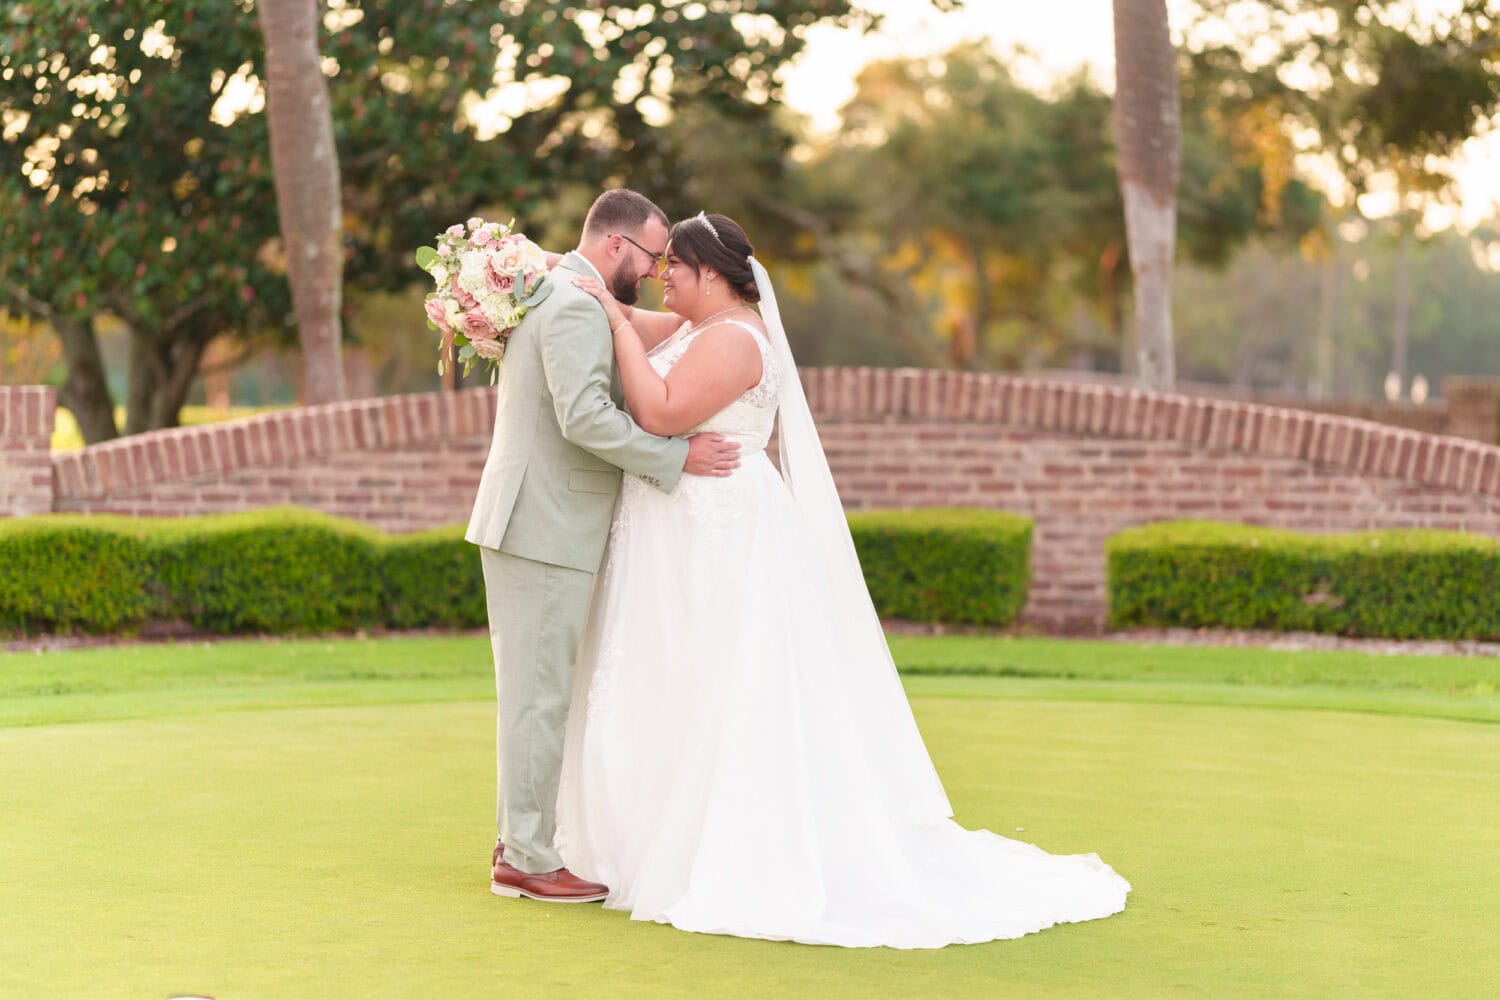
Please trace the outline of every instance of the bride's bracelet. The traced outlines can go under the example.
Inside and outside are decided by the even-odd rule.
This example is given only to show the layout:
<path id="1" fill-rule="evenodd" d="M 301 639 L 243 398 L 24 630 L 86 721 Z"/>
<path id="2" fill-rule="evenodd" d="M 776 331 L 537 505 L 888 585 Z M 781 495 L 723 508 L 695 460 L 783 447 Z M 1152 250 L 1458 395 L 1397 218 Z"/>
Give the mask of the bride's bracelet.
<path id="1" fill-rule="evenodd" d="M 625 318 L 617 325 L 611 327 L 611 331 L 612 335 L 618 332 L 626 327 L 631 325 L 629 318 Z"/>

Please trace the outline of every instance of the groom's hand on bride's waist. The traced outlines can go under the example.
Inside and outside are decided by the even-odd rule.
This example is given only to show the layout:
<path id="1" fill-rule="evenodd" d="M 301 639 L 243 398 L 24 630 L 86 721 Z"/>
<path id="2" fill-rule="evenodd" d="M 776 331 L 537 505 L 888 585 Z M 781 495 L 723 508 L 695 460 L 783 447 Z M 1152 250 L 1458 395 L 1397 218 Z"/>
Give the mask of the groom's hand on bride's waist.
<path id="1" fill-rule="evenodd" d="M 729 476 L 740 464 L 740 446 L 737 442 L 726 440 L 722 435 L 714 433 L 700 433 L 689 438 L 689 450 L 683 471 L 688 475 L 723 477 Z"/>

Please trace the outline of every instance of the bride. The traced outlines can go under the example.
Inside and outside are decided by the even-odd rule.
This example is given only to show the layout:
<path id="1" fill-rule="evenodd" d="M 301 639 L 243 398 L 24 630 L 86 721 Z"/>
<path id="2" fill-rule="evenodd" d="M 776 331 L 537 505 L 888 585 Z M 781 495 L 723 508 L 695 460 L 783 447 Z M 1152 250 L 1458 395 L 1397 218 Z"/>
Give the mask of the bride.
<path id="1" fill-rule="evenodd" d="M 576 278 L 607 310 L 629 411 L 644 429 L 665 436 L 712 430 L 741 443 L 744 464 L 729 478 L 684 477 L 670 495 L 626 475 L 578 659 L 559 798 L 558 848 L 569 870 L 611 887 L 605 905 L 686 930 L 819 944 L 923 948 L 1015 937 L 1056 924 L 1100 918 L 1122 910 L 1130 885 L 1095 855 L 1054 856 L 1030 845 L 958 826 L 915 724 L 862 576 L 845 518 L 790 354 L 770 283 L 741 227 L 725 216 L 699 214 L 672 227 L 666 260 L 664 314 L 622 306 L 593 278 Z M 780 473 L 763 451 L 779 418 Z"/>

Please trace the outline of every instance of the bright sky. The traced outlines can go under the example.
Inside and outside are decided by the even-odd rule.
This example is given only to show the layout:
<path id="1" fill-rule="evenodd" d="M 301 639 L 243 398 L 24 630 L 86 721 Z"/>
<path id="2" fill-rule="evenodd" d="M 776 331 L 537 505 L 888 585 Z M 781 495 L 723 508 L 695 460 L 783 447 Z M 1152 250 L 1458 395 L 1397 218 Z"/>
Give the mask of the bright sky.
<path id="1" fill-rule="evenodd" d="M 876 59 L 940 53 L 967 39 L 986 38 L 1002 54 L 1021 47 L 1029 56 L 1017 66 L 1022 82 L 1038 88 L 1086 63 L 1105 90 L 1113 90 L 1113 36 L 1111 0 L 1048 0 L 1038 3 L 973 0 L 956 12 L 941 15 L 923 0 L 864 0 L 863 6 L 886 15 L 882 30 L 869 36 L 825 26 L 810 31 L 806 52 L 785 77 L 785 100 L 792 107 L 810 117 L 815 129 L 826 130 L 836 126 L 838 110 L 853 94 L 855 77 L 863 64 Z M 1459 173 L 1459 204 L 1453 208 L 1438 208 L 1428 213 L 1428 224 L 1438 229 L 1456 223 L 1465 230 L 1500 211 L 1500 131 L 1467 143 Z M 1361 204 L 1373 216 L 1391 209 L 1376 196 Z M 1183 0 L 1167 0 L 1174 25 L 1183 22 Z M 1446 0 L 1418 0 L 1418 4 L 1443 4 Z"/>

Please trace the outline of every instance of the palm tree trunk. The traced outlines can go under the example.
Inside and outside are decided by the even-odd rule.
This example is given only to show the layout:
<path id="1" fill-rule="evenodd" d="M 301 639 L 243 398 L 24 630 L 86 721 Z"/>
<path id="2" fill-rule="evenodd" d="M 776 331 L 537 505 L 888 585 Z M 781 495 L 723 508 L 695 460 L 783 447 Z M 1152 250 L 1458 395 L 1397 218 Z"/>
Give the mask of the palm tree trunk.
<path id="1" fill-rule="evenodd" d="M 1394 258 L 1393 295 L 1392 363 L 1391 371 L 1398 377 L 1401 387 L 1409 387 L 1408 370 L 1409 334 L 1411 309 L 1410 300 L 1410 278 L 1412 231 L 1413 223 L 1403 220 Z"/>
<path id="2" fill-rule="evenodd" d="M 1126 229 L 1133 279 L 1139 351 L 1139 379 L 1146 388 L 1170 390 L 1176 382 L 1171 310 L 1171 279 L 1175 248 L 1176 202 L 1180 171 L 1181 132 L 1179 87 L 1175 53 L 1171 43 L 1165 0 L 1113 0 L 1116 67 L 1116 88 L 1114 110 L 1118 173 L 1125 207 Z"/>
<path id="3" fill-rule="evenodd" d="M 319 6 L 316 0 L 259 0 L 260 25 L 266 42 L 267 111 L 280 226 L 285 246 L 288 275 L 304 358 L 304 399 L 311 404 L 342 400 L 346 394 L 340 353 L 342 292 L 341 201 L 338 157 L 334 139 L 327 82 L 322 72 L 318 40 Z"/>
<path id="4" fill-rule="evenodd" d="M 1314 399 L 1330 399 L 1334 394 L 1336 348 L 1335 335 L 1335 322 L 1340 281 L 1338 246 L 1338 234 L 1330 225 L 1328 243 L 1321 261 L 1316 341 L 1316 377 Z"/>

